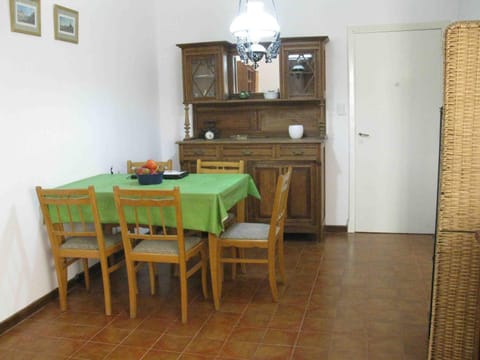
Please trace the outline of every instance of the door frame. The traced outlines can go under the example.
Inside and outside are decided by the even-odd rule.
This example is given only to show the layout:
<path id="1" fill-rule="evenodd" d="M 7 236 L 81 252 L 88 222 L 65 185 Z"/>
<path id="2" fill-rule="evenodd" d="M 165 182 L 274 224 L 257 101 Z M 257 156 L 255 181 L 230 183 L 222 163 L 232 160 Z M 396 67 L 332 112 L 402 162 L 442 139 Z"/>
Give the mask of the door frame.
<path id="1" fill-rule="evenodd" d="M 445 28 L 451 23 L 448 21 L 438 21 L 440 22 L 423 23 L 401 24 L 357 26 L 348 26 L 348 35 L 347 39 L 348 45 L 348 84 L 349 106 L 349 113 L 348 117 L 349 123 L 349 212 L 347 224 L 347 232 L 355 232 L 356 225 L 355 223 L 356 213 L 355 215 L 356 197 L 355 191 L 356 179 L 355 173 L 356 169 L 355 165 L 356 155 L 356 125 L 355 102 L 355 48 L 354 44 L 355 36 L 359 34 L 385 32 L 413 31 L 426 30 L 441 30 L 444 35 Z"/>

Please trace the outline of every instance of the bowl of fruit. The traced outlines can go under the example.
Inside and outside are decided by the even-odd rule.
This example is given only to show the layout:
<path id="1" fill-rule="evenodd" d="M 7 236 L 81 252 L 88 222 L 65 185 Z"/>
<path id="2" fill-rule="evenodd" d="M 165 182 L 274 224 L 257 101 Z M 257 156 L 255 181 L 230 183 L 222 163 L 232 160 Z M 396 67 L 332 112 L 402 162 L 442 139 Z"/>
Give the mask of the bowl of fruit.
<path id="1" fill-rule="evenodd" d="M 144 185 L 160 184 L 163 180 L 163 174 L 164 172 L 162 167 L 157 164 L 154 160 L 147 160 L 144 165 L 135 169 L 135 172 L 137 176 L 139 184 Z"/>

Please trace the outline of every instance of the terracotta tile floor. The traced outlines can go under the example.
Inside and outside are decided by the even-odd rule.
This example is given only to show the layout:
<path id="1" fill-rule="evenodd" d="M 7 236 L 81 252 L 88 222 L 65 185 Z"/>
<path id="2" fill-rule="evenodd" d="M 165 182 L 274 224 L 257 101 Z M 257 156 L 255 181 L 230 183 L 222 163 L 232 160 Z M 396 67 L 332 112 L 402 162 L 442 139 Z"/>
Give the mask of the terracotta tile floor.
<path id="1" fill-rule="evenodd" d="M 287 285 L 282 287 L 279 303 L 272 303 L 264 268 L 248 265 L 247 274 L 240 274 L 235 282 L 226 274 L 221 311 L 215 311 L 210 299 L 202 299 L 198 277 L 191 280 L 189 286 L 189 323 L 183 326 L 180 321 L 178 280 L 170 275 L 170 266 L 159 267 L 161 285 L 157 295 L 150 297 L 146 271 L 142 273 L 139 288 L 139 314 L 137 319 L 129 319 L 126 273 L 122 270 L 113 275 L 113 317 L 103 315 L 103 296 L 100 278 L 95 277 L 92 291 L 88 294 L 80 283 L 69 292 L 69 310 L 63 313 L 58 310 L 58 301 L 53 301 L 24 321 L 0 336 L 0 359 L 299 359 L 390 359 L 425 359 L 426 353 L 433 245 L 433 236 L 377 234 L 327 234 L 326 240 L 320 243 L 291 235 L 286 245 Z"/>

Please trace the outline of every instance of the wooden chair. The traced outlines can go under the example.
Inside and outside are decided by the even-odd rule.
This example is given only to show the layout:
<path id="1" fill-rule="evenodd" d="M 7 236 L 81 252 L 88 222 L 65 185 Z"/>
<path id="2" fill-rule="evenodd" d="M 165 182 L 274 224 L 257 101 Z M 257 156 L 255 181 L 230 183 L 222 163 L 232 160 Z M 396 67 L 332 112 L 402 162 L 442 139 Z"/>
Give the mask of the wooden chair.
<path id="1" fill-rule="evenodd" d="M 127 173 L 130 174 L 134 174 L 137 167 L 142 167 L 145 163 L 145 161 L 139 162 L 135 161 L 127 160 Z M 159 166 L 163 167 L 164 170 L 173 170 L 173 161 L 170 159 L 166 161 L 155 161 L 158 165 Z M 118 226 L 118 224 L 111 224 L 110 227 L 112 228 L 115 226 L 119 227 Z M 156 232 L 155 228 L 154 229 Z"/>
<path id="2" fill-rule="evenodd" d="M 178 264 L 181 295 L 181 314 L 182 324 L 187 322 L 187 279 L 201 269 L 202 288 L 204 296 L 208 298 L 207 289 L 207 276 L 208 254 L 206 241 L 200 237 L 184 236 L 180 195 L 180 191 L 177 186 L 172 190 L 141 190 L 121 189 L 116 185 L 113 189 L 115 201 L 119 217 L 126 261 L 129 287 L 130 317 L 135 319 L 137 310 L 136 294 L 137 290 L 135 267 L 142 263 L 163 263 Z M 148 233 L 129 232 L 128 229 L 131 224 L 135 228 L 142 226 L 151 229 Z M 161 228 L 160 232 L 156 233 L 152 230 L 154 226 Z M 172 220 L 177 226 L 172 228 Z M 170 220 L 167 228 L 166 219 Z"/>
<path id="3" fill-rule="evenodd" d="M 112 255 L 122 250 L 122 241 L 120 235 L 104 235 L 97 208 L 94 187 L 90 185 L 89 189 L 71 189 L 67 190 L 55 189 L 43 189 L 37 185 L 36 190 L 46 225 L 54 260 L 58 283 L 60 307 L 63 312 L 67 309 L 67 267 L 82 258 L 86 289 L 90 290 L 90 282 L 88 264 L 88 259 L 92 258 L 99 259 L 101 270 L 104 290 L 105 312 L 107 316 L 112 314 L 110 282 L 110 273 L 120 268 L 124 263 L 123 258 L 113 264 L 109 264 L 108 258 L 115 259 Z"/>
<path id="4" fill-rule="evenodd" d="M 202 174 L 223 173 L 227 174 L 244 173 L 244 160 L 234 161 L 208 161 L 197 159 L 196 166 L 196 173 Z M 228 217 L 224 223 L 226 229 L 237 220 L 241 222 L 245 222 L 245 200 L 241 200 L 236 207 L 236 214 L 230 211 L 228 213 Z M 232 264 L 232 279 L 236 279 L 236 264 Z M 246 273 L 246 268 L 244 263 L 240 263 L 243 274 Z M 244 256 L 244 249 L 238 249 L 240 257 Z M 232 255 L 235 255 L 237 250 L 236 248 L 232 248 Z"/>
<path id="5" fill-rule="evenodd" d="M 141 162 L 136 162 L 129 160 L 127 160 L 127 174 L 131 174 L 135 173 L 135 168 L 140 167 L 145 164 L 145 161 Z M 156 163 L 160 166 L 162 166 L 164 170 L 173 170 L 173 161 L 170 159 L 166 161 L 156 161 Z"/>
<path id="6" fill-rule="evenodd" d="M 208 161 L 197 159 L 196 168 L 196 172 L 205 174 L 208 173 L 244 173 L 244 160 L 234 161 Z"/>
<path id="7" fill-rule="evenodd" d="M 235 223 L 219 236 L 215 241 L 217 245 L 216 249 L 217 259 L 211 259 L 211 266 L 215 266 L 217 285 L 212 288 L 215 293 L 214 299 L 216 299 L 215 308 L 219 309 L 219 301 L 222 289 L 223 263 L 247 263 L 264 264 L 268 265 L 268 278 L 274 302 L 278 300 L 278 293 L 276 277 L 276 257 L 278 257 L 278 265 L 280 276 L 283 283 L 285 280 L 283 233 L 286 215 L 288 194 L 291 180 L 292 168 L 288 167 L 286 171 L 280 175 L 277 182 L 270 224 L 256 223 Z M 233 256 L 229 257 L 224 255 L 222 249 L 226 247 L 233 247 L 241 249 L 256 248 L 266 249 L 266 254 L 265 258 L 252 257 L 248 258 L 244 257 L 240 258 Z M 216 236 L 209 233 L 209 236 Z"/>

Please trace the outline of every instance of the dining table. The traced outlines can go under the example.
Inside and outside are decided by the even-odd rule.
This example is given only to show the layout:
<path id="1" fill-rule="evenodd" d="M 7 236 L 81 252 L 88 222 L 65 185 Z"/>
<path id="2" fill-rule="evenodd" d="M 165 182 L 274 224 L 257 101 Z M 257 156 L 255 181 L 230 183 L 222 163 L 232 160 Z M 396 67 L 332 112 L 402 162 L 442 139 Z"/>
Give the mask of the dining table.
<path id="1" fill-rule="evenodd" d="M 167 190 L 176 187 L 180 188 L 183 223 L 185 229 L 208 232 L 209 246 L 210 268 L 212 288 L 216 288 L 219 282 L 216 266 L 217 247 L 216 242 L 219 236 L 224 229 L 224 222 L 228 217 L 228 210 L 241 203 L 250 195 L 260 200 L 260 194 L 250 174 L 196 174 L 192 173 L 182 178 L 174 179 L 165 179 L 159 184 L 141 185 L 135 177 L 130 174 L 100 174 L 75 181 L 59 186 L 58 189 L 79 189 L 93 186 L 95 190 L 98 212 L 102 224 L 118 224 L 119 220 L 114 200 L 113 186 L 118 186 L 125 189 L 158 189 Z M 240 213 L 237 221 L 244 221 L 244 213 Z M 215 291 L 213 291 L 214 297 L 214 303 L 217 307 L 219 300 L 215 298 Z M 167 222 L 167 226 L 176 226 Z M 238 206 L 238 209 L 243 209 L 243 206 Z"/>

